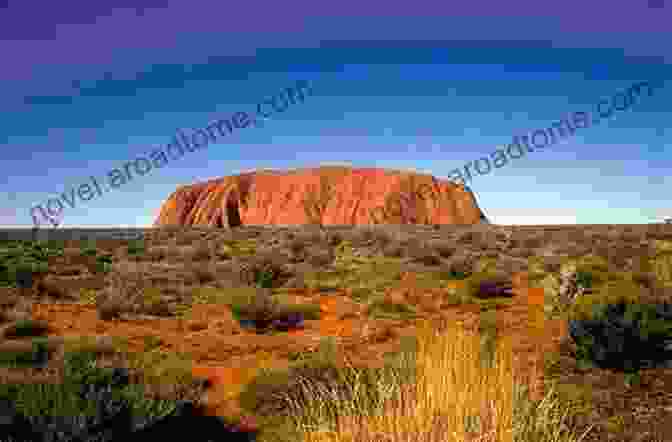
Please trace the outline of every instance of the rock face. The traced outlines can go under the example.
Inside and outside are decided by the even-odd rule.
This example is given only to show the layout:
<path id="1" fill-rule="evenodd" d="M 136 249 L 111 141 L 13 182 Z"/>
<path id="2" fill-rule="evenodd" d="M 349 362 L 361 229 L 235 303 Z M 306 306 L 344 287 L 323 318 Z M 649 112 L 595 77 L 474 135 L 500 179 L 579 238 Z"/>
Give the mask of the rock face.
<path id="1" fill-rule="evenodd" d="M 282 172 L 274 171 L 260 171 L 231 176 L 179 188 L 165 201 L 155 222 L 154 226 L 177 225 L 225 227 L 236 227 L 242 225 L 301 225 L 305 224 L 328 225 L 411 224 L 470 224 L 488 223 L 487 219 L 480 209 L 471 190 L 455 183 L 428 175 L 374 168 L 321 167 Z"/>

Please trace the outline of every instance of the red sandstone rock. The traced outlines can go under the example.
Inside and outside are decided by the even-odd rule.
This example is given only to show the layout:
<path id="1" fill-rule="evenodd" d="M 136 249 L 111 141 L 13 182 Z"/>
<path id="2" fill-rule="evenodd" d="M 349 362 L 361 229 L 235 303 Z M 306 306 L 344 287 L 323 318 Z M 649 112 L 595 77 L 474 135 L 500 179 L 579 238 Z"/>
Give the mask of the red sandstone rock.
<path id="1" fill-rule="evenodd" d="M 375 168 L 320 167 L 285 172 L 262 171 L 231 176 L 178 188 L 163 204 L 154 225 L 194 225 L 222 227 L 244 225 L 295 225 L 310 224 L 333 225 L 400 224 L 477 224 L 485 219 L 472 193 L 463 186 L 447 180 L 441 180 L 429 175 Z"/>

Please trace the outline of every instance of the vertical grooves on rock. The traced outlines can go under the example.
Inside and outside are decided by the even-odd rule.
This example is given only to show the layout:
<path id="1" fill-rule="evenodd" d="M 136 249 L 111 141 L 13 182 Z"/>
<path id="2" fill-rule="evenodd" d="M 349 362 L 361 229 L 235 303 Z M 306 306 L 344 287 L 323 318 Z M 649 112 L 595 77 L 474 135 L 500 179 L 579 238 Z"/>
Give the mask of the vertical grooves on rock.
<path id="1" fill-rule="evenodd" d="M 232 226 L 239 223 L 243 225 L 304 224 L 308 221 L 302 199 L 315 182 L 315 170 L 305 170 L 288 173 L 261 171 L 242 174 L 181 187 L 171 194 L 161 208 L 155 226 L 170 224 L 187 225 Z M 322 225 L 349 223 L 353 225 L 362 224 L 371 224 L 370 212 L 400 191 L 409 193 L 408 198 L 399 198 L 401 220 L 390 220 L 390 222 L 411 222 L 425 224 L 474 224 L 488 222 L 471 189 L 428 175 L 414 173 L 411 178 L 412 184 L 406 183 L 409 173 L 373 168 L 346 168 L 342 170 L 328 169 L 324 172 L 332 181 L 331 198 L 321 216 Z M 418 189 L 423 191 L 423 199 L 417 196 Z"/>

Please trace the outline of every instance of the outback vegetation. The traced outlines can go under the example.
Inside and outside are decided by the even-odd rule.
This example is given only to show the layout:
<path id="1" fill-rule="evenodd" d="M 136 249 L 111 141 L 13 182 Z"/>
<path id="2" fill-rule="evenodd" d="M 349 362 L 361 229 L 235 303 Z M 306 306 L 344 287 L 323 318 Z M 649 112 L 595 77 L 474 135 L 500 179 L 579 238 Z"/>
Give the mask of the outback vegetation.
<path id="1" fill-rule="evenodd" d="M 574 226 L 547 228 L 488 226 L 397 226 L 209 229 L 165 227 L 147 230 L 142 241 L 5 241 L 0 244 L 0 413 L 7 423 L 3 440 L 147 440 L 151 437 L 198 438 L 188 430 L 202 427 L 204 437 L 232 440 L 337 442 L 410 441 L 432 442 L 465 441 L 566 442 L 575 441 L 672 441 L 672 338 L 672 231 L 667 224 L 640 226 Z"/>

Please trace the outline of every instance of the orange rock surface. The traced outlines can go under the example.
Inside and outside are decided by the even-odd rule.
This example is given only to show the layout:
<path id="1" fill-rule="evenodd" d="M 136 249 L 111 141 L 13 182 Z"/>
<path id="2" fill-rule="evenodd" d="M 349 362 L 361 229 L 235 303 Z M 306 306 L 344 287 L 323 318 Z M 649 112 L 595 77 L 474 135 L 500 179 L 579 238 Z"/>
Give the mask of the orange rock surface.
<path id="1" fill-rule="evenodd" d="M 332 225 L 405 224 L 477 224 L 485 219 L 471 191 L 460 185 L 428 175 L 375 168 L 319 167 L 289 171 L 257 171 L 180 187 L 165 201 L 155 222 L 155 226 L 170 225 L 194 225 L 218 227 L 235 227 L 241 225 L 296 225 L 311 224 Z"/>

